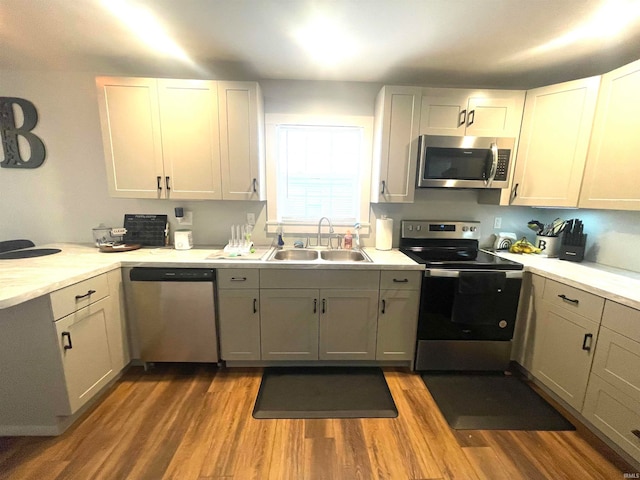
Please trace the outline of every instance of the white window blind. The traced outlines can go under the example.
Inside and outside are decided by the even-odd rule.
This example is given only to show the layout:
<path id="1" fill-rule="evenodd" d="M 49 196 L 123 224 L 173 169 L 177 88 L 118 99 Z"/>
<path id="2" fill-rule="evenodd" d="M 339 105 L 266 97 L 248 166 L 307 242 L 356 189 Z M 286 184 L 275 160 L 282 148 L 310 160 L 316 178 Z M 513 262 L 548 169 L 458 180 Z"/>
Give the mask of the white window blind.
<path id="1" fill-rule="evenodd" d="M 278 221 L 287 222 L 304 222 L 315 221 L 324 216 L 329 217 L 335 223 L 352 224 L 360 219 L 362 195 L 361 188 L 361 162 L 364 137 L 364 128 L 355 126 L 291 125 L 281 125 L 277 127 L 278 148 L 277 153 L 277 201 Z"/>

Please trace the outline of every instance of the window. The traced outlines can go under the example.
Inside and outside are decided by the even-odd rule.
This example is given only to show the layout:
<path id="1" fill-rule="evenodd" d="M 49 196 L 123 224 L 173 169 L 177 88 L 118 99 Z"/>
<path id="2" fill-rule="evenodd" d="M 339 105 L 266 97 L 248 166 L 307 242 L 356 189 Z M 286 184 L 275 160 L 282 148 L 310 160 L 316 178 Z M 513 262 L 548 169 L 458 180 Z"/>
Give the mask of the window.
<path id="1" fill-rule="evenodd" d="M 330 218 L 337 230 L 345 231 L 358 222 L 367 226 L 369 219 L 369 206 L 372 130 L 372 119 L 367 117 L 342 117 L 338 118 L 272 115 L 267 117 L 267 145 L 268 198 L 267 209 L 269 231 L 273 231 L 279 223 L 286 226 L 290 230 L 305 234 L 313 231 L 322 216 Z"/>

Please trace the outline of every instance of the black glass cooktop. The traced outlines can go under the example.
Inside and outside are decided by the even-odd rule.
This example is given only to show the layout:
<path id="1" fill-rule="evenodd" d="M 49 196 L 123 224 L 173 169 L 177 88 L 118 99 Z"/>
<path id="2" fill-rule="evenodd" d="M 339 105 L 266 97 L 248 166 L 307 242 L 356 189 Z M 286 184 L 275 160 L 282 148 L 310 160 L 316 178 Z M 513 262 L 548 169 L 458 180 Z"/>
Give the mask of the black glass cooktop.
<path id="1" fill-rule="evenodd" d="M 405 249 L 401 248 L 400 251 L 418 263 L 423 264 L 428 268 L 451 269 L 478 270 L 522 270 L 524 265 L 496 256 L 491 253 L 480 250 L 463 254 L 462 258 L 448 259 L 432 259 L 434 252 L 421 251 L 418 249 Z"/>

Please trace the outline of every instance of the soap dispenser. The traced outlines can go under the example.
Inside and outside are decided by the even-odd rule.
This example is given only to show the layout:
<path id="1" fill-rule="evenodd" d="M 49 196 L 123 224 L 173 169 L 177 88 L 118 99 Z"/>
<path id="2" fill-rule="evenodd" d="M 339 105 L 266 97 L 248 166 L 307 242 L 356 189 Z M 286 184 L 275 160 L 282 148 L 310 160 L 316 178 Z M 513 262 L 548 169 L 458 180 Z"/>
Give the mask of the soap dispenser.
<path id="1" fill-rule="evenodd" d="M 350 230 L 347 230 L 347 231 L 344 237 L 344 248 L 349 250 L 352 249 L 353 243 L 352 235 L 351 234 Z"/>

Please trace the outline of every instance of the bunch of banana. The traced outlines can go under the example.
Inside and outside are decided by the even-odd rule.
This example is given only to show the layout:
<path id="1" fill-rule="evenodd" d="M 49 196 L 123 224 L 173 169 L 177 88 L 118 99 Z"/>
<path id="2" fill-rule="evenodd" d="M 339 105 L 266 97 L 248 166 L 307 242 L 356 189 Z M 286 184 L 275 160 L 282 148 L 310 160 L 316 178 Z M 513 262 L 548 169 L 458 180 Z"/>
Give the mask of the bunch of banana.
<path id="1" fill-rule="evenodd" d="M 540 253 L 541 249 L 536 247 L 528 241 L 526 237 L 522 237 L 521 239 L 517 241 L 510 247 L 509 251 L 512 253 L 528 253 L 526 254 L 535 253 Z"/>

